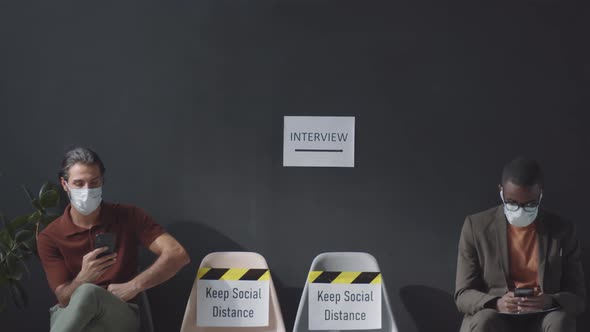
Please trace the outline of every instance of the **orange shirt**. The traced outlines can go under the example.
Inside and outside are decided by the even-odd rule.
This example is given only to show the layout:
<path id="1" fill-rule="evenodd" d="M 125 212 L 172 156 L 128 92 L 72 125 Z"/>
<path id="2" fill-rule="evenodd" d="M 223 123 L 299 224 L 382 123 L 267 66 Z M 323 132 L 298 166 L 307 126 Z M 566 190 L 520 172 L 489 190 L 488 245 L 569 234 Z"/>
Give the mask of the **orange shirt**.
<path id="1" fill-rule="evenodd" d="M 538 279 L 538 245 L 537 238 L 536 225 L 534 222 L 530 225 L 525 227 L 518 227 L 508 224 L 508 249 L 510 264 L 510 279 L 516 288 L 523 287 L 529 287 L 533 288 L 539 286 Z"/>

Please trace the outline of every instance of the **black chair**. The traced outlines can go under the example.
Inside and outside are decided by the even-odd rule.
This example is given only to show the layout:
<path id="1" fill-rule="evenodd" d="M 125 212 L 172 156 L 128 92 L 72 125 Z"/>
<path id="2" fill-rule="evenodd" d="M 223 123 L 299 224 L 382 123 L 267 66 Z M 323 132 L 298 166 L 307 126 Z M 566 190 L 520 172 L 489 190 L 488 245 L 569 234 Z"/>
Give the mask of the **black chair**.
<path id="1" fill-rule="evenodd" d="M 146 291 L 139 294 L 137 303 L 139 308 L 140 318 L 140 332 L 154 332 L 154 328 L 153 326 L 151 310 Z"/>

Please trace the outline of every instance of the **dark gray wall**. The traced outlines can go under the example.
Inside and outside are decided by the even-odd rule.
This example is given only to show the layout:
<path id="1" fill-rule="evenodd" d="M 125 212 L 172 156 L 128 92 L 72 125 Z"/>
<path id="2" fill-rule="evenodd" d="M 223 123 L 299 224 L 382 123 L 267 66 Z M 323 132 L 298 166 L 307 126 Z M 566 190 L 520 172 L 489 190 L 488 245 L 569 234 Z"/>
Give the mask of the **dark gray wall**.
<path id="1" fill-rule="evenodd" d="M 262 1 L 108 1 L 94 2 L 0 1 L 0 152 L 0 207 L 12 216 L 29 211 L 20 183 L 36 189 L 46 179 L 54 179 L 62 153 L 71 145 L 87 145 L 99 151 L 108 168 L 104 199 L 135 204 L 147 210 L 189 249 L 193 262 L 174 279 L 149 291 L 157 331 L 178 331 L 198 263 L 209 251 L 248 250 L 263 253 L 272 268 L 286 322 L 290 330 L 311 259 L 320 252 L 354 250 L 372 252 L 380 262 L 400 331 L 451 331 L 459 322 L 452 300 L 458 235 L 465 215 L 499 204 L 497 185 L 503 163 L 521 153 L 540 159 L 546 170 L 547 184 L 544 206 L 576 222 L 584 248 L 585 270 L 590 268 L 588 212 L 590 149 L 587 117 L 590 87 L 589 13 L 587 1 L 497 1 L 479 5 L 472 1 L 403 0 L 399 1 Z M 353 115 L 357 117 L 356 168 L 349 169 L 282 168 L 282 120 L 284 115 Z M 33 302 L 27 310 L 9 309 L 0 315 L 1 331 L 39 331 L 48 329 L 48 307 L 54 302 L 38 262 L 34 262 L 26 284 Z M 580 319 L 580 330 L 588 331 L 590 317 L 587 313 Z"/>

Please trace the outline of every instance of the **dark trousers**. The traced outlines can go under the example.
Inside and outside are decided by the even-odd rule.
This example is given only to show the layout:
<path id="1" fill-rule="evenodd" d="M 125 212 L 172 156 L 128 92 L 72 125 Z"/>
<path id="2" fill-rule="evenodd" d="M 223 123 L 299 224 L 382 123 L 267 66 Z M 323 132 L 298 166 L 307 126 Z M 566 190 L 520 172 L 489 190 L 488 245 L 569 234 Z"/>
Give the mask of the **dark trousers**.
<path id="1" fill-rule="evenodd" d="M 559 310 L 546 313 L 542 313 L 522 315 L 509 315 L 499 314 L 496 310 L 490 309 L 483 309 L 475 314 L 466 316 L 461 327 L 461 332 L 518 332 L 522 331 L 537 332 L 576 332 L 576 322 L 575 318 L 568 315 L 563 311 Z"/>

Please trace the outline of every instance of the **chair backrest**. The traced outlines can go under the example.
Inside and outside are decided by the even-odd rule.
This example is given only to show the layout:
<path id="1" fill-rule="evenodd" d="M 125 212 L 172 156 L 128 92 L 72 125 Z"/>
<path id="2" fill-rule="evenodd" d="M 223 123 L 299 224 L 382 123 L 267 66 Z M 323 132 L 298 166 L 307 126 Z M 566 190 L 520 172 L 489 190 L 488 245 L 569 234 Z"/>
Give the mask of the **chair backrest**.
<path id="1" fill-rule="evenodd" d="M 270 289 L 269 298 L 269 325 L 262 327 L 202 327 L 196 325 L 197 299 L 197 280 L 195 280 L 186 308 L 181 328 L 181 332 L 279 332 L 285 332 L 285 327 L 271 273 L 269 285 Z M 264 257 L 259 254 L 251 252 L 216 252 L 208 255 L 201 261 L 200 268 L 245 268 L 268 269 L 268 265 Z"/>
<path id="2" fill-rule="evenodd" d="M 148 298 L 145 290 L 138 295 L 137 303 L 139 308 L 140 318 L 140 332 L 154 332 L 153 322 L 152 319 L 151 310 Z"/>
<path id="3" fill-rule="evenodd" d="M 323 253 L 317 256 L 313 261 L 311 265 L 310 271 L 347 271 L 370 272 L 381 272 L 376 259 L 371 255 L 367 253 L 357 252 L 331 252 L 329 253 Z M 309 332 L 308 286 L 307 278 L 299 305 L 293 331 L 296 332 Z M 380 330 L 374 330 L 372 331 L 391 332 L 396 332 L 398 331 L 395 323 L 384 281 L 382 281 L 382 326 Z"/>

